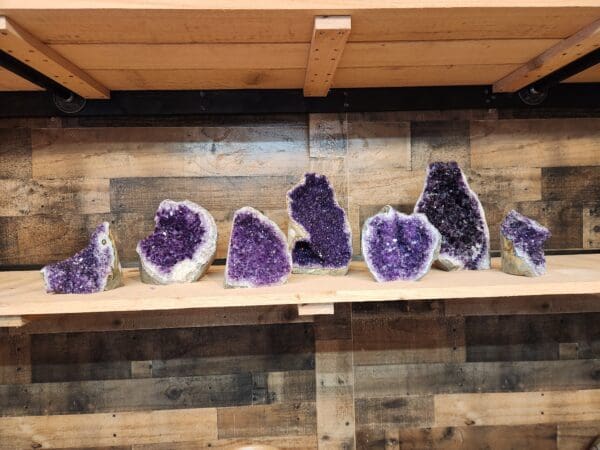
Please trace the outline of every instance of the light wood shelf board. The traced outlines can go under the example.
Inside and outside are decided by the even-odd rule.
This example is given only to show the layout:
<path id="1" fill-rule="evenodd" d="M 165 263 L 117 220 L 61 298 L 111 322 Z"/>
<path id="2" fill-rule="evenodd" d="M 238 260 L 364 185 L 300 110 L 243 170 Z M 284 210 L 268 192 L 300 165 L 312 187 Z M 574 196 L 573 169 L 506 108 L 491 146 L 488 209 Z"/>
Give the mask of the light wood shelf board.
<path id="1" fill-rule="evenodd" d="M 36 271 L 0 272 L 0 317 L 129 311 L 176 310 L 182 309 L 274 305 L 291 305 L 404 300 L 513 297 L 570 294 L 591 294 L 600 293 L 600 254 L 548 256 L 548 273 L 543 277 L 529 278 L 509 275 L 499 271 L 499 258 L 494 258 L 491 270 L 448 272 L 433 270 L 418 282 L 375 283 L 363 262 L 353 262 L 349 274 L 343 277 L 325 276 L 293 275 L 285 285 L 253 289 L 224 289 L 223 284 L 223 267 L 214 265 L 201 281 L 190 284 L 163 286 L 141 284 L 137 269 L 125 269 L 125 286 L 114 290 L 88 295 L 51 295 L 44 292 L 41 275 Z"/>

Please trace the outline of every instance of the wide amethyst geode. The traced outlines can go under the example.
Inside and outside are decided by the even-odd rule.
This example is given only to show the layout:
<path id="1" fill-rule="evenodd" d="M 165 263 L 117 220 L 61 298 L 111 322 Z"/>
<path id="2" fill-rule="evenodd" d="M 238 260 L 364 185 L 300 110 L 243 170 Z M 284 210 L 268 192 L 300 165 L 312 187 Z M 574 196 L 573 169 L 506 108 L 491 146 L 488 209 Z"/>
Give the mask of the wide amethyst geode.
<path id="1" fill-rule="evenodd" d="M 41 271 L 45 284 L 46 292 L 51 293 L 74 294 L 88 294 L 116 288 L 122 285 L 122 273 L 115 242 L 110 231 L 110 226 L 108 222 L 102 222 L 92 234 L 88 246 L 71 257 L 65 260 L 45 266 Z"/>
<path id="2" fill-rule="evenodd" d="M 287 193 L 288 212 L 289 216 L 288 241 L 292 253 L 293 273 L 300 273 L 343 275 L 347 273 L 352 255 L 352 241 L 350 225 L 345 212 L 337 202 L 333 188 L 325 176 L 312 173 L 307 173 L 302 181 Z"/>
<path id="3" fill-rule="evenodd" d="M 507 273 L 517 275 L 533 277 L 542 275 L 546 272 L 544 249 L 544 243 L 551 235 L 550 231 L 536 221 L 525 216 L 512 209 L 504 219 L 500 226 L 502 270 Z"/>
<path id="4" fill-rule="evenodd" d="M 249 207 L 244 207 L 235 212 L 226 260 L 225 281 L 225 287 L 256 287 L 283 284 L 291 273 L 291 258 L 286 241 L 285 236 L 276 224 L 256 209 Z"/>
<path id="5" fill-rule="evenodd" d="M 207 210 L 196 204 L 187 200 L 180 202 L 165 200 L 160 204 L 155 216 L 155 229 L 152 234 L 139 242 L 136 249 L 140 259 L 140 270 L 142 281 L 146 283 L 163 284 L 194 282 L 204 275 L 214 260 L 217 244 L 217 227 L 213 217 Z"/>
<path id="6" fill-rule="evenodd" d="M 440 248 L 441 240 L 440 234 L 423 214 L 415 213 L 411 215 L 402 214 L 388 205 L 382 211 L 366 220 L 363 226 L 361 244 L 362 242 L 362 252 L 368 267 L 375 279 L 379 282 L 383 282 L 399 280 L 418 280 L 426 274 L 437 257 Z"/>
<path id="7" fill-rule="evenodd" d="M 438 229 L 442 237 L 441 249 L 435 265 L 444 270 L 468 269 L 473 270 L 486 269 L 490 268 L 489 243 L 489 232 L 483 208 L 475 192 L 471 190 L 463 173 L 456 162 L 435 162 L 429 165 L 424 189 L 415 206 L 415 211 L 426 215 L 429 221 Z"/>

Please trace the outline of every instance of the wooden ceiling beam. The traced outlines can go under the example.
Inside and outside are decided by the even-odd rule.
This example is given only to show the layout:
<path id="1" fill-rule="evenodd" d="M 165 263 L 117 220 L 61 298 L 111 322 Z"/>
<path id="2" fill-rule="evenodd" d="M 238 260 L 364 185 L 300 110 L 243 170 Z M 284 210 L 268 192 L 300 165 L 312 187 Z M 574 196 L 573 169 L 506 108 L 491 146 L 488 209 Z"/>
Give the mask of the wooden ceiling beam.
<path id="1" fill-rule="evenodd" d="M 0 49 L 68 89 L 84 98 L 95 99 L 105 99 L 110 97 L 110 91 L 105 87 L 85 72 L 5 16 L 0 16 Z"/>
<path id="2" fill-rule="evenodd" d="M 304 95 L 308 97 L 326 97 L 332 84 L 336 69 L 341 59 L 344 48 L 351 30 L 351 20 L 350 16 L 333 16 L 329 17 L 316 17 L 315 19 L 304 84 Z"/>
<path id="3" fill-rule="evenodd" d="M 513 72 L 494 83 L 493 87 L 493 91 L 499 93 L 504 93 L 515 92 L 576 60 L 600 47 L 600 19 L 585 27 L 578 32 L 554 45 Z"/>

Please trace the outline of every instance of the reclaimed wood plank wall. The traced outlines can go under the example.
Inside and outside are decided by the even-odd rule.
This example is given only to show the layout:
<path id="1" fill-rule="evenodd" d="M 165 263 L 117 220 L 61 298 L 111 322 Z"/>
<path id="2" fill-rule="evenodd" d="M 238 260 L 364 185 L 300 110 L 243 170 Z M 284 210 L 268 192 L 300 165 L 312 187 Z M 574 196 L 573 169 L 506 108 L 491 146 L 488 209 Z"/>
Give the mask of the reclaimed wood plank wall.
<path id="1" fill-rule="evenodd" d="M 336 305 L 335 316 L 298 317 L 294 307 L 63 316 L 58 319 L 39 317 L 17 330 L 0 329 L 0 449 L 46 449 L 181 450 L 207 448 L 236 449 L 251 445 L 263 448 L 311 449 L 586 449 L 600 432 L 600 296 L 510 298 Z M 20 119 L 0 121 L 0 266 L 39 265 L 67 256 L 85 244 L 89 231 L 100 220 L 110 220 L 116 228 L 124 261 L 135 262 L 134 243 L 151 229 L 153 212 L 162 198 L 190 198 L 209 208 L 218 221 L 221 234 L 219 252 L 223 257 L 233 210 L 246 204 L 256 205 L 285 227 L 285 192 L 307 169 L 325 172 L 334 181 L 341 204 L 349 211 L 356 243 L 361 222 L 387 202 L 409 211 L 420 191 L 428 161 L 453 158 L 463 165 L 485 205 L 494 241 L 503 213 L 515 206 L 550 226 L 554 234 L 550 248 L 600 248 L 600 120 L 592 117 L 517 117 L 504 111 L 461 111 L 457 112 L 383 113 L 331 115 L 144 119 L 140 118 Z"/>

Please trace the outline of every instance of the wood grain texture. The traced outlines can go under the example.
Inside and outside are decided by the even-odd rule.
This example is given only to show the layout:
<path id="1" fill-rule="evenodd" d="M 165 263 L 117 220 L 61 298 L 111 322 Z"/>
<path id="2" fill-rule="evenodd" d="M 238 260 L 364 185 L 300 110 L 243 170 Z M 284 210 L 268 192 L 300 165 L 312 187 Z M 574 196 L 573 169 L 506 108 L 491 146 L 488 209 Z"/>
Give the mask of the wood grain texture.
<path id="1" fill-rule="evenodd" d="M 26 179 L 31 177 L 32 172 L 31 149 L 31 131 L 27 128 L 0 128 L 0 178 Z"/>
<path id="2" fill-rule="evenodd" d="M 25 91 L 40 91 L 43 89 L 39 87 L 3 68 L 0 68 L 0 91 L 14 92 Z"/>
<path id="3" fill-rule="evenodd" d="M 597 150 L 599 123 L 597 119 L 552 119 L 540 120 L 532 119 L 530 120 L 481 121 L 474 121 L 471 125 L 471 166 L 482 168 L 505 167 L 539 167 L 600 165 L 600 154 Z"/>
<path id="4" fill-rule="evenodd" d="M 584 422 L 562 423 L 558 425 L 558 431 L 557 442 L 559 450 L 575 450 L 583 448 L 589 448 L 597 438 L 600 428 L 600 421 L 590 421 L 588 422 Z"/>
<path id="5" fill-rule="evenodd" d="M 600 197 L 600 165 L 598 166 L 566 167 L 560 167 L 546 168 L 542 169 L 542 196 L 544 200 L 564 200 L 572 202 L 576 204 L 593 205 L 597 204 Z"/>
<path id="6" fill-rule="evenodd" d="M 470 150 L 469 137 L 470 125 L 468 121 L 423 121 L 423 122 L 411 122 L 411 152 L 412 160 L 411 164 L 412 170 L 422 170 L 426 169 L 429 163 L 439 161 L 456 161 L 463 168 L 468 168 L 470 165 Z"/>
<path id="7" fill-rule="evenodd" d="M 597 208 L 583 208 L 583 248 L 600 248 L 600 208 L 596 207 Z"/>

